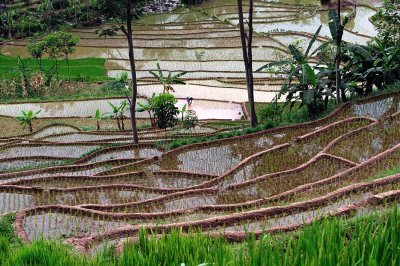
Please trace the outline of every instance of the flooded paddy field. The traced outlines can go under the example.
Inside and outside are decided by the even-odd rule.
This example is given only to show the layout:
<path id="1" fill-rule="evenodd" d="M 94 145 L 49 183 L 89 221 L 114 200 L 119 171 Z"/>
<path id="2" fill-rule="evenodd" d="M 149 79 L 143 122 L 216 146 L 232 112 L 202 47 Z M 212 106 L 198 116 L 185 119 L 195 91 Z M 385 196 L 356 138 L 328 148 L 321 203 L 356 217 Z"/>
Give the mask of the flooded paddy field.
<path id="1" fill-rule="evenodd" d="M 340 106 L 328 116 L 302 124 L 271 128 L 248 134 L 242 124 L 213 124 L 210 119 L 229 121 L 244 119 L 243 103 L 248 100 L 235 1 L 212 0 L 192 9 L 181 9 L 165 14 L 146 15 L 133 24 L 135 52 L 139 82 L 140 103 L 146 103 L 145 98 L 162 90 L 149 72 L 156 70 L 159 62 L 162 69 L 174 73 L 186 71 L 187 85 L 176 85 L 177 108 L 182 109 L 189 94 L 196 99 L 193 108 L 201 122 L 193 129 L 178 128 L 161 130 L 145 127 L 139 130 L 140 144 L 131 144 L 131 132 L 127 127 L 117 132 L 107 123 L 96 131 L 94 123 L 76 126 L 39 122 L 32 133 L 20 135 L 1 131 L 0 146 L 0 215 L 16 213 L 15 227 L 19 236 L 27 241 L 46 239 L 66 241 L 79 249 L 91 250 L 109 241 L 114 244 L 129 237 L 137 237 L 139 230 L 144 227 L 157 233 L 180 229 L 185 232 L 195 228 L 211 234 L 217 233 L 237 239 L 245 233 L 291 231 L 315 221 L 334 216 L 356 217 L 400 204 L 400 93 L 392 93 L 351 101 Z M 288 45 L 296 42 L 300 48 L 305 49 L 319 25 L 323 26 L 314 48 L 329 39 L 328 16 L 317 0 L 266 0 L 255 2 L 254 69 L 288 56 Z M 38 120 L 89 119 L 98 109 L 102 114 L 109 111 L 108 101 L 118 106 L 125 98 L 0 104 L 0 114 L 9 119 L 26 110 L 41 111 Z M 73 58 L 100 57 L 106 59 L 105 66 L 108 77 L 117 77 L 130 69 L 126 41 L 121 31 L 109 38 L 100 38 L 96 32 L 100 27 L 70 29 L 81 38 Z M 381 1 L 361 1 L 345 30 L 344 39 L 364 45 L 377 34 L 370 20 Z M 255 96 L 262 102 L 270 102 L 282 83 L 281 72 L 255 74 Z M 26 39 L 0 45 L 0 53 L 10 56 L 27 56 Z M 173 149 L 169 141 L 186 140 Z M 142 120 L 150 118 L 145 111 L 137 115 Z M 236 129 L 235 134 L 219 135 Z M 349 7 L 343 11 L 348 15 L 353 9 Z"/>
<path id="2" fill-rule="evenodd" d="M 345 104 L 326 118 L 303 124 L 266 130 L 248 135 L 227 138 L 204 143 L 185 145 L 179 148 L 167 151 L 152 144 L 109 146 L 99 143 L 107 137 L 116 138 L 124 136 L 125 132 L 82 132 L 72 127 L 47 127 L 27 136 L 18 136 L 18 142 L 2 147 L 2 166 L 8 162 L 32 166 L 29 170 L 0 173 L 0 213 L 17 212 L 16 226 L 26 239 L 33 240 L 42 237 L 49 239 L 67 239 L 73 242 L 77 237 L 86 242 L 89 249 L 106 240 L 117 241 L 123 238 L 136 236 L 139 227 L 154 229 L 159 225 L 166 230 L 196 227 L 208 232 L 223 232 L 231 234 L 240 234 L 247 230 L 254 233 L 282 228 L 295 228 L 329 216 L 341 215 L 344 211 L 356 216 L 366 214 L 378 208 L 399 204 L 400 175 L 392 170 L 399 166 L 400 144 L 398 130 L 398 93 L 391 93 Z M 63 148 L 68 157 L 75 158 L 74 162 L 60 166 L 34 167 L 41 160 L 56 160 L 54 151 Z M 197 134 L 213 134 L 216 129 L 202 125 Z M 166 137 L 158 131 L 144 130 L 139 135 Z M 94 141 L 90 145 L 81 143 L 85 136 Z M 36 144 L 23 144 L 28 138 Z M 26 160 L 16 158 L 27 155 Z"/>
<path id="3" fill-rule="evenodd" d="M 192 9 L 179 9 L 170 13 L 146 15 L 135 22 L 133 26 L 134 36 L 135 56 L 137 60 L 137 73 L 139 80 L 153 78 L 148 72 L 156 69 L 156 62 L 159 61 L 163 70 L 175 72 L 188 71 L 184 78 L 188 80 L 199 80 L 198 84 L 206 84 L 207 80 L 225 79 L 228 81 L 237 78 L 244 80 L 245 76 L 241 53 L 241 47 L 236 2 L 232 0 L 226 1 L 210 0 Z M 305 48 L 316 30 L 322 25 L 322 29 L 315 47 L 322 41 L 330 38 L 328 23 L 328 10 L 320 6 L 320 2 L 315 0 L 305 1 L 277 0 L 275 1 L 255 1 L 254 20 L 254 28 L 256 32 L 253 43 L 254 49 L 253 53 L 255 69 L 267 63 L 289 55 L 288 45 L 296 42 L 301 47 Z M 127 42 L 122 32 L 117 32 L 117 35 L 101 39 L 96 32 L 101 27 L 93 28 L 72 29 L 71 32 L 77 35 L 80 39 L 76 52 L 72 54 L 70 58 L 77 58 L 98 57 L 106 59 L 105 67 L 109 77 L 117 77 L 129 69 L 127 49 Z M 366 45 L 377 33 L 370 19 L 376 12 L 376 7 L 380 5 L 382 1 L 359 1 L 356 11 L 347 25 L 344 34 L 344 40 Z M 0 53 L 11 56 L 28 56 L 26 48 L 27 40 L 20 40 L 0 46 Z M 267 77 L 279 77 L 279 73 L 270 75 L 255 73 L 255 79 L 260 81 L 264 86 L 268 86 L 270 82 L 262 80 Z M 343 11 L 345 16 L 353 11 L 351 6 Z M 227 62 L 222 70 L 220 67 L 222 62 Z M 102 28 L 112 27 L 106 24 Z"/>

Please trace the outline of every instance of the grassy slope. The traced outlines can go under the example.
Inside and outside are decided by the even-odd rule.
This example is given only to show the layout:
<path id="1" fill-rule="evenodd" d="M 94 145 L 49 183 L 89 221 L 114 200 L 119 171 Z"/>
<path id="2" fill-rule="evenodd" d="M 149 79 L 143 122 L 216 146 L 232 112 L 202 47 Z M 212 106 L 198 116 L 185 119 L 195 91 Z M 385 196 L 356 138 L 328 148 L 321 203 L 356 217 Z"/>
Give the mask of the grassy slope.
<path id="1" fill-rule="evenodd" d="M 75 80 L 80 77 L 84 76 L 88 81 L 102 81 L 110 79 L 106 75 L 106 71 L 104 67 L 105 59 L 99 58 L 89 58 L 85 59 L 74 59 L 70 60 L 70 69 L 71 79 Z M 0 79 L 9 79 L 16 76 L 19 73 L 11 69 L 18 67 L 18 60 L 17 58 L 5 56 L 0 54 Z M 58 60 L 59 72 L 59 76 L 63 78 L 68 78 L 68 71 L 67 64 L 66 60 L 60 59 L 62 60 Z M 55 65 L 55 60 L 51 59 L 42 59 L 42 66 L 47 70 Z M 37 60 L 29 59 L 29 67 L 33 72 L 41 70 Z"/>
<path id="2" fill-rule="evenodd" d="M 188 236 L 184 236 L 177 232 L 164 236 L 160 239 L 148 238 L 145 232 L 140 233 L 140 244 L 129 244 L 125 246 L 122 256 L 115 256 L 110 247 L 94 257 L 85 257 L 72 251 L 69 247 L 58 242 L 38 241 L 30 245 L 21 244 L 11 229 L 12 217 L 8 216 L 0 221 L 0 260 L 3 265 L 199 265 L 203 263 L 208 263 L 202 265 L 400 265 L 400 213 L 396 207 L 391 210 L 375 213 L 346 220 L 341 218 L 327 219 L 307 227 L 296 232 L 276 235 L 265 235 L 260 242 L 250 238 L 244 244 L 229 244 L 220 239 L 212 239 L 203 234 L 192 233 Z"/>

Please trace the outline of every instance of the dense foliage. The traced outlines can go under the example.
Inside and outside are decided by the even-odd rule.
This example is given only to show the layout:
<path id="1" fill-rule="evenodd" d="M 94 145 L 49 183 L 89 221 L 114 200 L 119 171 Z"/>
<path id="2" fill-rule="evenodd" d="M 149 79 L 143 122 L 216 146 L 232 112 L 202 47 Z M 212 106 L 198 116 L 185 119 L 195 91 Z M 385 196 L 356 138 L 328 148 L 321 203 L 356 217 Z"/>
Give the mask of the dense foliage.
<path id="1" fill-rule="evenodd" d="M 33 36 L 37 36 L 47 32 L 63 30 L 71 27 L 86 26 L 97 26 L 112 19 L 125 17 L 125 0 L 116 0 L 112 1 L 102 0 L 45 0 L 39 1 L 25 0 L 21 1 L 7 0 L 2 0 L 0 3 L 0 39 L 15 39 Z M 144 0 L 135 2 L 134 8 L 138 10 L 148 2 Z"/>
<path id="2" fill-rule="evenodd" d="M 399 46 L 400 44 L 400 0 L 385 0 L 383 7 L 378 12 L 372 19 L 376 27 L 379 32 L 378 36 L 383 42 L 389 46 Z"/>
<path id="3" fill-rule="evenodd" d="M 181 232 L 175 231 L 160 238 L 148 236 L 147 232 L 141 231 L 139 243 L 130 243 L 125 246 L 121 256 L 116 256 L 111 247 L 94 257 L 87 257 L 75 254 L 65 245 L 53 242 L 37 241 L 30 245 L 20 245 L 11 228 L 12 216 L 0 219 L 0 259 L 3 265 L 358 265 L 399 265 L 398 253 L 400 246 L 399 238 L 400 224 L 398 209 L 394 208 L 391 212 L 378 213 L 350 220 L 336 219 L 315 223 L 294 234 L 276 235 L 266 235 L 262 237 L 262 241 L 257 241 L 250 235 L 243 245 L 228 244 L 225 240 L 211 238 L 207 235 L 195 232 L 185 235 Z"/>
<path id="4" fill-rule="evenodd" d="M 278 98 L 285 97 L 288 105 L 292 108 L 298 102 L 302 102 L 298 107 L 306 106 L 310 116 L 315 116 L 326 110 L 330 99 L 340 99 L 345 101 L 355 97 L 370 95 L 375 90 L 383 90 L 388 86 L 392 85 L 400 80 L 400 58 L 399 11 L 399 0 L 386 0 L 385 4 L 375 18 L 376 25 L 379 35 L 366 45 L 362 45 L 341 41 L 344 27 L 350 18 L 351 14 L 344 18 L 342 24 L 339 20 L 337 14 L 334 10 L 330 10 L 329 15 L 330 20 L 329 24 L 332 40 L 327 41 L 312 51 L 311 50 L 319 34 L 321 27 L 317 30 L 305 51 L 293 44 L 288 47 L 292 57 L 268 64 L 257 71 L 273 68 L 283 71 L 286 81 L 279 93 Z M 337 60 L 340 60 L 340 68 L 337 67 Z M 336 91 L 336 83 L 340 84 Z"/>
<path id="5" fill-rule="evenodd" d="M 157 125 L 160 129 L 163 129 L 175 126 L 178 120 L 177 115 L 179 114 L 179 110 L 174 106 L 177 102 L 176 98 L 171 94 L 167 93 L 163 93 L 153 98 L 152 103 Z"/>

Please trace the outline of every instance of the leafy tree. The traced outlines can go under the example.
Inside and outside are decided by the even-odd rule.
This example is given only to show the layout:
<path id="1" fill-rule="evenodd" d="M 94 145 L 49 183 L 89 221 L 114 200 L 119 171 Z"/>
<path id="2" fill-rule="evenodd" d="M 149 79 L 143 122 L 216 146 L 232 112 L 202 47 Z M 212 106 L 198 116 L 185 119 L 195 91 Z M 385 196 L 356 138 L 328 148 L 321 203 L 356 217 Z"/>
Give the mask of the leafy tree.
<path id="1" fill-rule="evenodd" d="M 79 39 L 78 37 L 70 33 L 61 32 L 57 32 L 59 33 L 56 33 L 58 38 L 60 39 L 60 51 L 65 57 L 67 63 L 69 80 L 70 82 L 70 72 L 69 55 L 75 52 Z"/>
<path id="2" fill-rule="evenodd" d="M 44 49 L 49 55 L 49 57 L 55 59 L 56 65 L 56 70 L 57 76 L 59 72 L 58 67 L 58 62 L 57 58 L 60 58 L 63 54 L 67 62 L 69 81 L 70 79 L 70 74 L 69 55 L 73 53 L 76 49 L 76 46 L 79 41 L 78 37 L 70 33 L 61 32 L 57 32 L 48 35 L 45 37 L 43 43 Z"/>
<path id="3" fill-rule="evenodd" d="M 47 29 L 48 31 L 52 31 L 52 22 L 53 18 L 55 15 L 55 10 L 53 4 L 53 0 L 42 0 L 40 4 L 38 8 L 38 9 L 44 16 L 44 20 L 47 21 Z"/>
<path id="4" fill-rule="evenodd" d="M 356 92 L 358 95 L 363 96 L 372 93 L 374 87 L 383 90 L 385 85 L 392 85 L 400 79 L 400 47 L 395 46 L 387 48 L 379 38 L 375 38 L 368 46 L 354 45 L 344 45 L 344 58 L 343 77 L 344 81 L 342 84 L 351 92 Z"/>
<path id="5" fill-rule="evenodd" d="M 62 56 L 63 54 L 61 49 L 62 47 L 61 39 L 59 37 L 57 33 L 53 33 L 46 36 L 43 41 L 45 46 L 45 50 L 49 56 L 49 58 L 54 59 L 55 61 L 55 68 L 58 79 L 59 74 L 58 59 L 58 58 Z"/>
<path id="6" fill-rule="evenodd" d="M 38 114 L 42 111 L 41 110 L 34 112 L 31 110 L 27 111 L 22 111 L 21 110 L 22 114 L 21 116 L 17 116 L 16 118 L 20 123 L 23 127 L 24 130 L 28 125 L 29 131 L 31 133 L 33 132 L 33 128 L 32 123 L 35 119 L 37 119 Z"/>
<path id="7" fill-rule="evenodd" d="M 2 16 L 2 20 L 5 25 L 7 25 L 7 27 L 8 39 L 12 39 L 12 30 L 14 25 L 13 20 L 13 16 L 15 15 L 15 11 L 13 10 L 9 10 L 6 0 L 2 0 L 3 5 L 4 9 L 4 16 Z"/>
<path id="8" fill-rule="evenodd" d="M 400 46 L 400 0 L 385 0 L 383 5 L 378 12 L 373 18 L 374 25 L 378 31 L 378 37 L 386 47 L 393 46 Z"/>
<path id="9" fill-rule="evenodd" d="M 42 63 L 42 58 L 46 50 L 46 47 L 45 42 L 41 41 L 37 42 L 30 43 L 27 47 L 27 48 L 32 57 L 36 59 L 38 62 L 40 69 L 43 70 Z"/>
<path id="10" fill-rule="evenodd" d="M 139 9 L 134 9 L 136 2 L 132 0 L 118 0 L 112 1 L 102 0 L 98 0 L 99 9 L 106 19 L 114 22 L 112 27 L 98 32 L 100 36 L 115 35 L 117 30 L 121 30 L 124 34 L 128 42 L 128 50 L 130 66 L 131 70 L 130 70 L 132 81 L 132 96 L 128 99 L 130 111 L 130 118 L 131 120 L 133 143 L 139 143 L 136 120 L 136 105 L 138 93 L 135 59 L 133 47 L 133 39 L 132 22 L 140 16 L 140 12 Z"/>
<path id="11" fill-rule="evenodd" d="M 177 99 L 171 94 L 167 93 L 163 93 L 156 96 L 154 97 L 153 101 L 153 105 L 154 113 L 158 127 L 161 129 L 163 129 L 175 126 L 178 120 L 177 115 L 179 114 L 179 110 L 175 107 L 176 102 L 177 104 Z"/>
<path id="12" fill-rule="evenodd" d="M 169 72 L 168 76 L 164 76 L 159 63 L 157 63 L 157 73 L 156 73 L 153 71 L 149 71 L 149 73 L 153 75 L 163 86 L 163 93 L 165 93 L 169 92 L 170 88 L 169 89 L 170 84 L 187 84 L 179 78 L 183 76 L 188 72 L 177 73 L 179 74 L 174 75 L 173 76 L 171 72 Z"/>
<path id="13" fill-rule="evenodd" d="M 254 102 L 253 69 L 252 47 L 253 35 L 253 10 L 254 6 L 253 4 L 253 0 L 249 0 L 248 20 L 247 25 L 248 23 L 248 32 L 246 33 L 244 22 L 243 9 L 243 5 L 242 0 L 237 0 L 238 11 L 239 19 L 239 25 L 241 38 L 241 42 L 243 55 L 243 59 L 245 67 L 246 75 L 246 80 L 248 93 L 248 97 L 250 105 L 251 126 L 256 127 L 258 122 L 257 119 Z"/>
<path id="14" fill-rule="evenodd" d="M 338 0 L 337 13 L 334 9 L 329 10 L 329 29 L 331 33 L 334 42 L 336 46 L 336 56 L 335 60 L 336 64 L 336 100 L 338 104 L 340 103 L 341 77 L 340 73 L 341 53 L 341 49 L 344 29 L 345 23 L 342 24 L 341 17 L 340 18 L 341 5 L 340 0 Z M 343 93 L 342 96 L 346 96 Z"/>

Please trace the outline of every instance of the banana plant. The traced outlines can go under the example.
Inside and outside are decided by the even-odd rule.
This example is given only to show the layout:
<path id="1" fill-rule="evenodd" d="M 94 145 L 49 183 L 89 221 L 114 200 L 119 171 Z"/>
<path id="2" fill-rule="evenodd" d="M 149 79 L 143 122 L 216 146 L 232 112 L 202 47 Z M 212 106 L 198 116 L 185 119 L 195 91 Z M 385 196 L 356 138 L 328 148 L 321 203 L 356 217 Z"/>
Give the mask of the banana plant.
<path id="1" fill-rule="evenodd" d="M 21 111 L 22 115 L 21 116 L 17 116 L 16 118 L 20 123 L 23 127 L 24 130 L 27 126 L 31 134 L 33 131 L 33 127 L 32 122 L 36 119 L 37 119 L 38 114 L 42 111 L 40 110 L 34 113 L 32 110 L 26 111 L 22 110 L 24 111 Z"/>
<path id="2" fill-rule="evenodd" d="M 343 74 L 343 80 L 342 85 L 352 92 L 355 92 L 361 96 L 367 95 L 373 91 L 373 86 L 380 90 L 384 89 L 384 83 L 389 85 L 393 84 L 400 79 L 400 48 L 395 46 L 391 47 L 387 47 L 376 37 L 368 46 L 356 45 L 344 45 L 345 63 Z M 347 82 L 351 84 L 350 87 Z M 354 81 L 352 83 L 348 81 Z"/>
<path id="3" fill-rule="evenodd" d="M 136 112 L 148 112 L 152 127 L 156 127 L 157 124 L 156 123 L 155 117 L 153 115 L 154 108 L 153 104 L 153 100 L 155 96 L 155 93 L 153 93 L 151 98 L 147 98 L 147 104 L 139 103 L 138 101 L 138 108 L 136 108 Z"/>
<path id="4" fill-rule="evenodd" d="M 323 26 L 320 26 L 311 39 L 305 52 L 304 53 L 294 45 L 289 45 L 289 50 L 291 54 L 291 58 L 285 60 L 269 63 L 255 71 L 258 72 L 275 67 L 285 67 L 284 70 L 287 74 L 286 78 L 287 82 L 282 86 L 280 91 L 276 97 L 278 99 L 286 95 L 286 104 L 289 105 L 291 110 L 297 102 L 300 101 L 300 107 L 307 106 L 308 110 L 311 115 L 316 115 L 327 107 L 322 101 L 325 96 L 326 100 L 330 96 L 332 96 L 331 92 L 327 90 L 326 81 L 318 78 L 322 76 L 316 71 L 318 66 L 311 66 L 310 60 L 316 52 L 318 52 L 321 48 L 319 47 L 312 52 L 311 51 Z"/>
<path id="5" fill-rule="evenodd" d="M 120 130 L 125 130 L 124 120 L 125 116 L 125 112 L 127 111 L 128 107 L 127 101 L 125 100 L 121 102 L 119 106 L 117 106 L 108 101 L 108 103 L 112 110 L 112 112 L 108 113 L 108 117 L 116 119 L 118 128 Z"/>
<path id="6" fill-rule="evenodd" d="M 19 73 L 20 76 L 23 80 L 26 85 L 24 86 L 29 86 L 29 81 L 32 71 L 32 70 L 29 66 L 30 62 L 30 58 L 26 59 L 22 59 L 19 55 L 17 58 L 17 62 L 18 66 L 16 67 L 10 68 L 11 71 Z"/>
<path id="7" fill-rule="evenodd" d="M 149 71 L 149 73 L 153 75 L 163 86 L 163 93 L 169 93 L 170 90 L 171 92 L 171 84 L 187 84 L 180 78 L 183 76 L 188 72 L 182 72 L 175 75 L 171 75 L 173 74 L 170 72 L 169 72 L 168 76 L 164 76 L 159 63 L 157 63 L 157 73 L 153 71 Z"/>
<path id="8" fill-rule="evenodd" d="M 102 120 L 107 117 L 103 114 L 102 115 L 99 109 L 96 109 L 94 117 L 92 119 L 96 121 L 96 129 L 99 130 L 101 129 L 100 124 L 101 120 Z"/>

